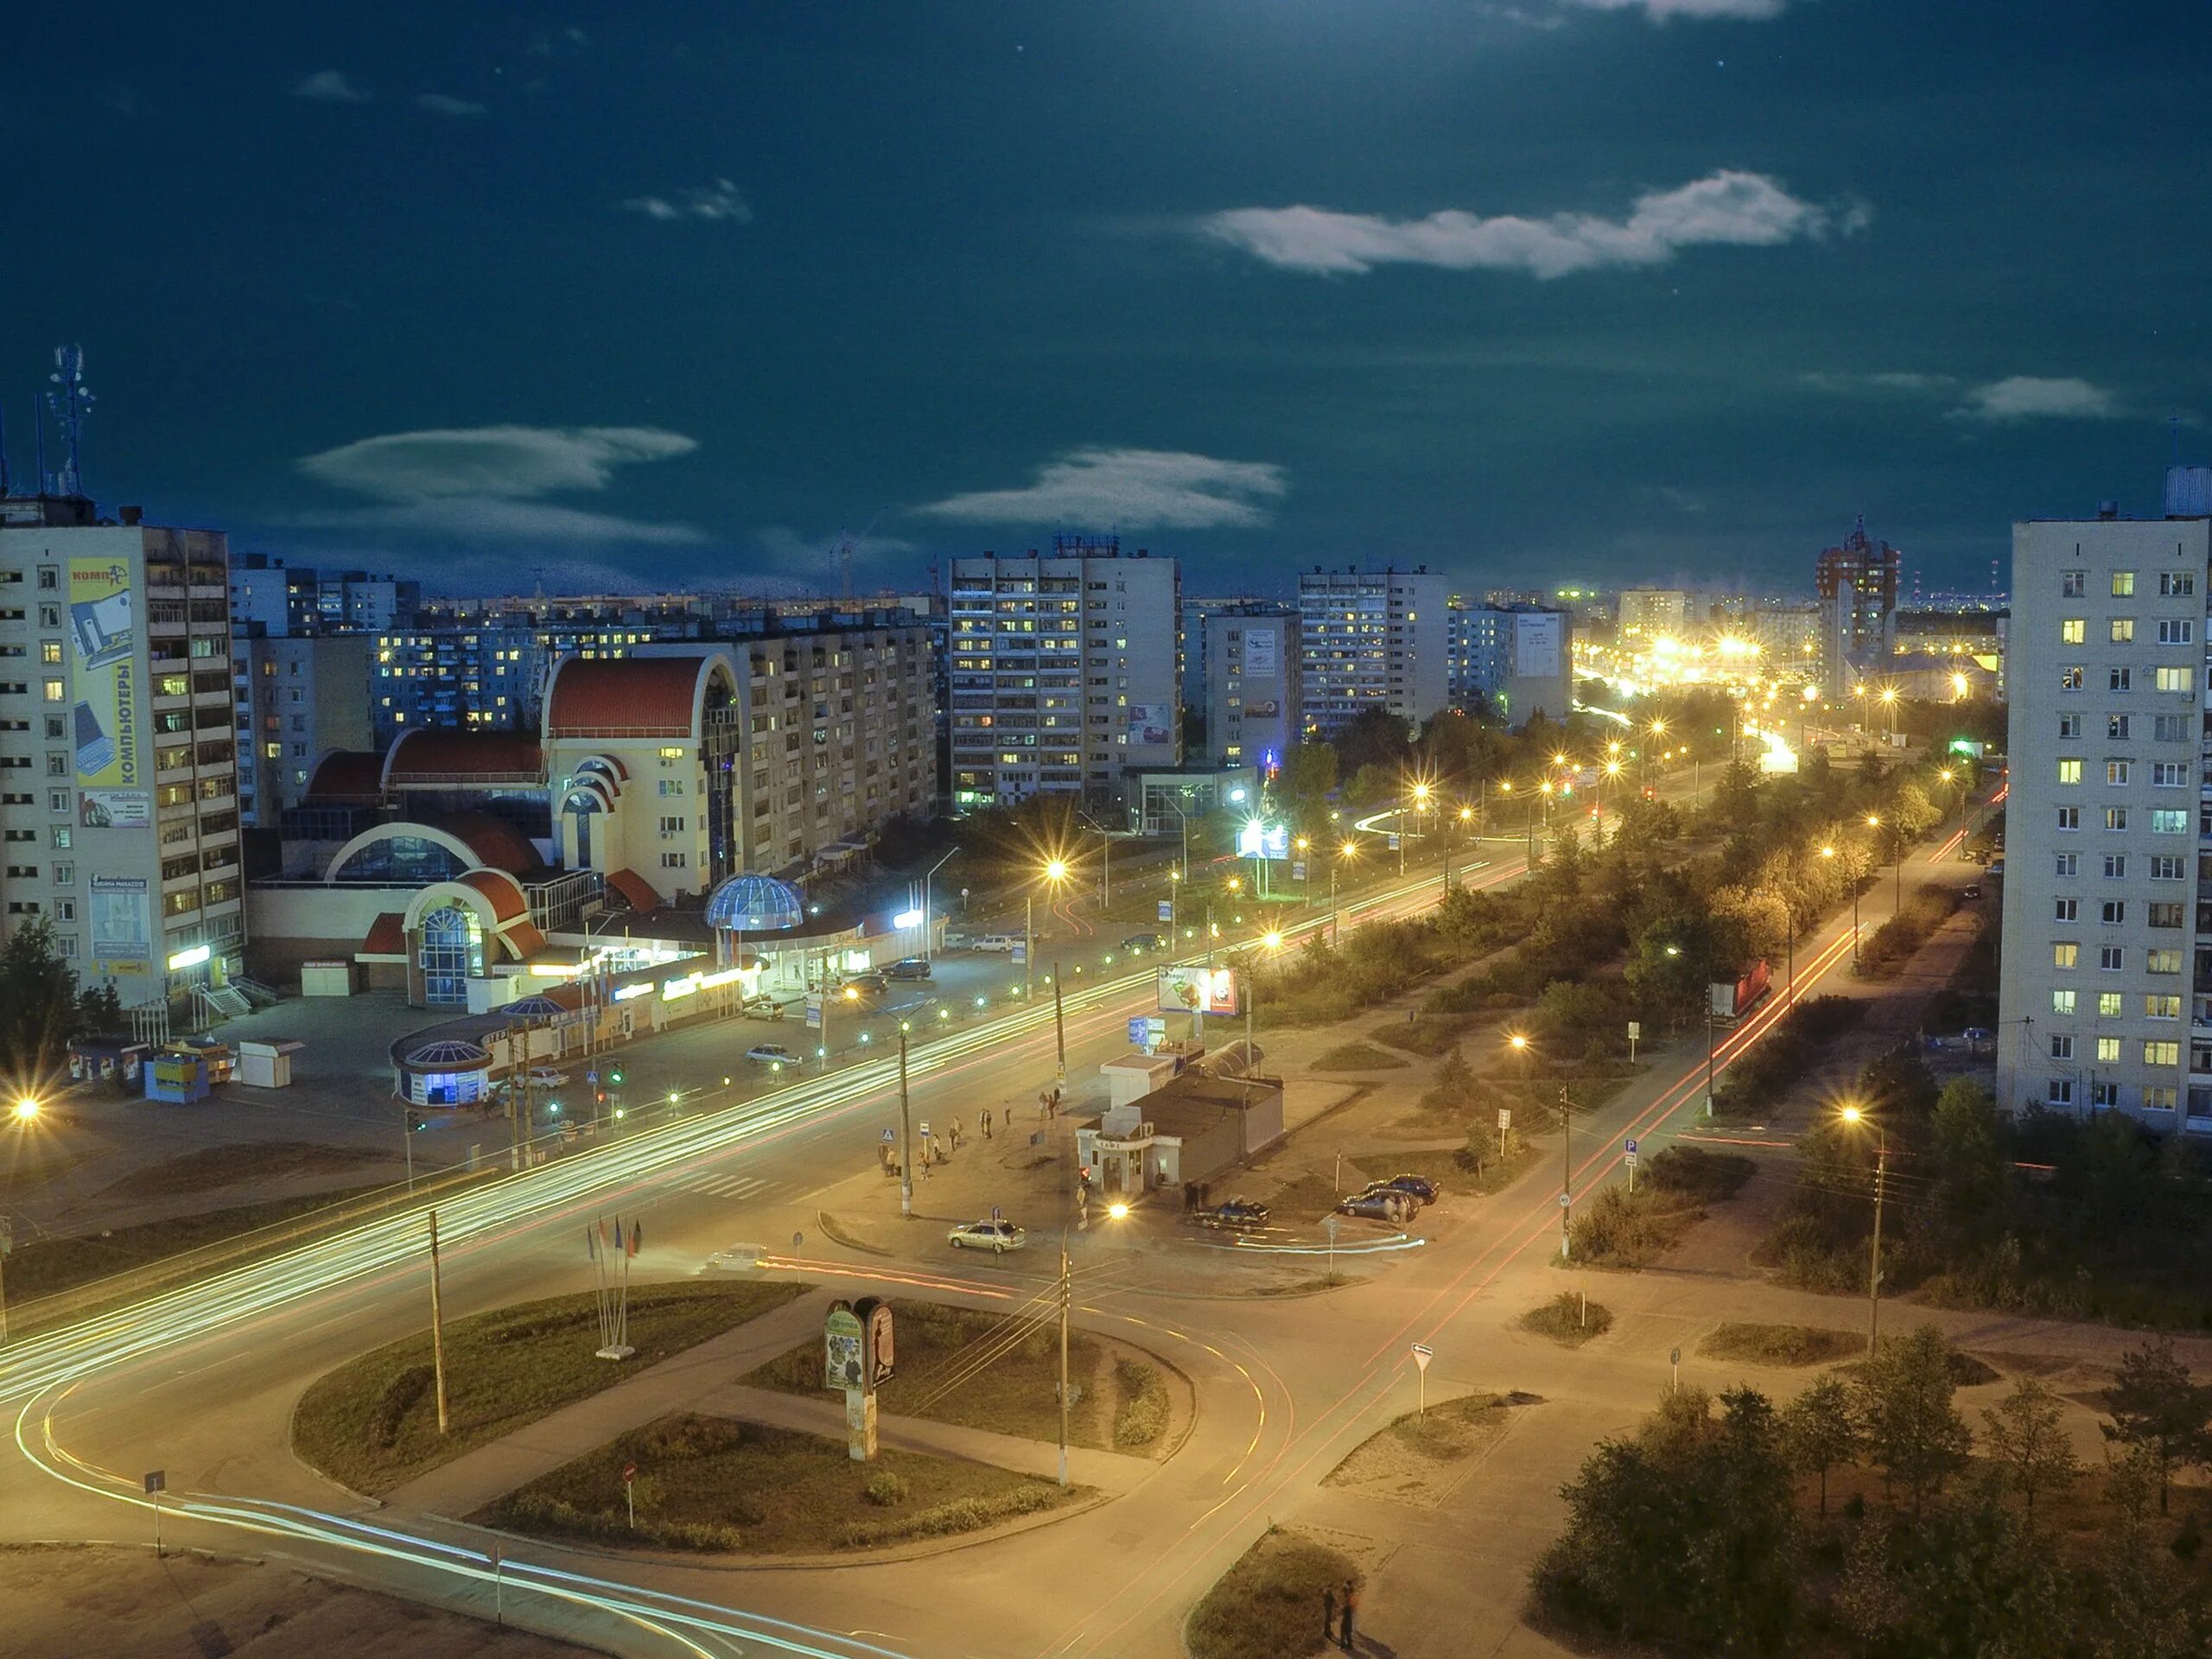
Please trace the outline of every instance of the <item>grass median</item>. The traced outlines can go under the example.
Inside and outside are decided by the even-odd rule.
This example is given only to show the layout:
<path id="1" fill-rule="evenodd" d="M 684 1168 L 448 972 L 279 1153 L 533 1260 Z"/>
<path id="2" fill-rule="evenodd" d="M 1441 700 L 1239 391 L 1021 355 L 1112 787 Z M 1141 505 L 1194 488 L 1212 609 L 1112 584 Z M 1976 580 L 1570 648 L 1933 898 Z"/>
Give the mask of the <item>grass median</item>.
<path id="1" fill-rule="evenodd" d="M 1783 1367 L 1802 1367 L 1831 1363 L 1862 1355 L 1866 1349 L 1866 1338 L 1859 1333 L 1830 1328 L 1801 1325 L 1731 1322 L 1721 1325 L 1700 1341 L 1697 1351 L 1700 1357 Z"/>
<path id="2" fill-rule="evenodd" d="M 1087 1487 L 1062 1491 L 1051 1482 L 982 1463 L 886 1448 L 873 1463 L 855 1462 L 843 1440 L 721 1418 L 677 1413 L 637 1428 L 507 1494 L 473 1518 L 487 1524 L 543 1536 L 710 1553 L 810 1554 L 878 1548 L 977 1530 L 1086 1497 Z M 625 1495 L 621 1471 L 633 1463 L 637 1471 L 632 1491 Z"/>
<path id="3" fill-rule="evenodd" d="M 1362 1583 L 1363 1577 L 1351 1556 L 1279 1527 L 1271 1527 L 1208 1592 L 1191 1614 L 1184 1635 L 1190 1659 L 1295 1659 L 1319 1649 L 1325 1597 L 1340 1596 L 1346 1585 Z"/>
<path id="4" fill-rule="evenodd" d="M 448 1432 L 437 1432 L 430 1335 L 426 1332 L 373 1351 L 326 1375 L 309 1388 L 295 1411 L 293 1447 L 304 1460 L 355 1491 L 379 1495 L 696 1344 L 781 1306 L 809 1291 L 800 1283 L 682 1283 L 634 1287 L 631 1293 L 627 1337 L 637 1356 L 622 1363 L 600 1359 L 595 1296 L 586 1294 L 523 1304 L 448 1324 L 443 1335 L 448 1396 Z"/>

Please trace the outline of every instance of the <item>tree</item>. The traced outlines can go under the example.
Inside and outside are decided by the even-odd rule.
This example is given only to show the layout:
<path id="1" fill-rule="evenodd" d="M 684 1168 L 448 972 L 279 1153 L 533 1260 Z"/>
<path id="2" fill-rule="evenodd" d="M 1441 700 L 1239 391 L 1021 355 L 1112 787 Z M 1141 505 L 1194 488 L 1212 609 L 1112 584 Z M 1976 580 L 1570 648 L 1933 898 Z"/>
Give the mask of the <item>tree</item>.
<path id="1" fill-rule="evenodd" d="M 1940 1492 L 1946 1479 L 1967 1465 L 1973 1445 L 1972 1432 L 1952 1403 L 1955 1385 L 1950 1372 L 1952 1349 L 1934 1325 L 1923 1325 L 1903 1338 L 1891 1338 L 1862 1364 L 1855 1381 L 1857 1418 L 1871 1458 L 1883 1470 L 1886 1485 L 1904 1488 L 1916 1516 L 1923 1512 L 1926 1496 Z"/>
<path id="2" fill-rule="evenodd" d="M 2176 1356 L 2171 1338 L 2160 1338 L 2126 1354 L 2120 1361 L 2115 1382 L 2105 1398 L 2113 1423 L 2102 1428 L 2106 1440 L 2143 1449 L 2157 1473 L 2159 1511 L 2167 1512 L 2171 1474 L 2177 1465 L 2204 1463 L 2212 1457 L 2212 1435 L 2207 1435 L 2208 1420 L 2212 1420 L 2212 1391 L 2196 1382 L 2187 1366 Z"/>
<path id="3" fill-rule="evenodd" d="M 2012 1155 L 2005 1143 L 2005 1129 L 1991 1091 L 1971 1078 L 1959 1078 L 1946 1085 L 1937 1099 L 1932 1118 L 1929 1157 L 1944 1220 L 1961 1236 L 1971 1240 L 1984 1238 L 2001 1227 L 2008 1207 L 2012 1184 Z"/>
<path id="4" fill-rule="evenodd" d="M 113 1007 L 112 995 L 80 997 L 73 971 L 56 950 L 48 920 L 42 916 L 0 941 L 0 1069 L 11 1090 L 35 1095 L 44 1090 L 63 1071 L 68 1043 Z"/>
<path id="5" fill-rule="evenodd" d="M 1894 1659 L 2061 1659 L 2081 1651 L 2073 1641 L 2076 1597 L 2052 1548 L 2003 1503 L 1997 1482 L 1976 1481 L 1955 1504 L 1944 1506 L 1917 1526 L 1861 1529 L 1847 1570 L 1836 1609 L 1868 1654 Z"/>
<path id="6" fill-rule="evenodd" d="M 1403 770 L 1413 749 L 1406 721 L 1382 705 L 1368 705 L 1336 732 L 1333 738 L 1340 774 L 1353 775 L 1372 765 L 1395 778 Z"/>
<path id="7" fill-rule="evenodd" d="M 2201 1596 L 2190 1594 L 2152 1531 L 2150 1520 L 2153 1492 L 2164 1500 L 2164 1478 L 2148 1449 L 2138 1445 L 2108 1461 L 2106 1486 L 2117 1519 L 2104 1530 L 2098 1553 L 2095 1605 L 2084 1610 L 2082 1622 L 2094 1633 L 2091 1652 L 2099 1659 L 2196 1659 L 2212 1647 L 2212 1619 Z"/>
<path id="8" fill-rule="evenodd" d="M 2035 1498 L 2043 1491 L 2062 1491 L 2070 1487 L 2082 1470 L 2063 1425 L 2063 1406 L 2057 1396 L 2037 1379 L 2023 1378 L 2003 1401 L 1982 1414 L 1992 1448 L 2006 1468 L 2010 1484 L 2021 1493 L 2025 1517 L 2032 1523 Z"/>
<path id="9" fill-rule="evenodd" d="M 1337 750 L 1325 743 L 1301 743 L 1289 750 L 1278 777 L 1275 788 L 1302 813 L 1313 812 L 1338 784 L 1338 767 Z"/>
<path id="10" fill-rule="evenodd" d="M 1853 1462 L 1860 1448 L 1861 1438 L 1853 1417 L 1851 1394 L 1840 1378 L 1828 1374 L 1813 1382 L 1785 1409 L 1782 1420 L 1783 1446 L 1793 1468 L 1818 1475 L 1820 1511 L 1825 1516 L 1828 1470 Z"/>

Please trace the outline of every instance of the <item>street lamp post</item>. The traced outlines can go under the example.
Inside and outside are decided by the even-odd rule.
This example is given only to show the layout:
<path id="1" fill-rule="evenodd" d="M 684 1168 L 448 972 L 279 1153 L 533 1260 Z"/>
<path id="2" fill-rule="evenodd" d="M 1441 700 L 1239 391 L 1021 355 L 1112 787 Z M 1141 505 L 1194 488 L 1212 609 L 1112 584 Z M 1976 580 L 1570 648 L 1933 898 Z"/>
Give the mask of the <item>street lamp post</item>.
<path id="1" fill-rule="evenodd" d="M 1880 1257 L 1883 1211 L 1886 1181 L 1886 1127 L 1876 1122 L 1877 1161 L 1874 1190 L 1874 1211 L 1870 1258 L 1869 1287 L 1870 1306 L 1867 1351 L 1870 1357 L 1875 1353 L 1878 1336 L 1879 1290 L 1881 1282 Z M 1870 1115 L 1859 1105 L 1847 1104 L 1840 1109 L 1843 1121 L 1854 1125 L 1866 1122 Z"/>
<path id="2" fill-rule="evenodd" d="M 912 1212 L 913 1185 L 912 1148 L 912 1122 L 908 1087 L 909 1021 L 901 1020 L 899 1030 L 899 1082 L 901 1128 L 900 1207 L 902 1217 L 910 1217 Z"/>
<path id="3" fill-rule="evenodd" d="M 1065 1044 L 1062 974 L 1057 958 L 1052 966 L 1052 982 L 1053 992 L 1056 1043 L 1056 1084 L 1064 1089 L 1066 1078 Z"/>

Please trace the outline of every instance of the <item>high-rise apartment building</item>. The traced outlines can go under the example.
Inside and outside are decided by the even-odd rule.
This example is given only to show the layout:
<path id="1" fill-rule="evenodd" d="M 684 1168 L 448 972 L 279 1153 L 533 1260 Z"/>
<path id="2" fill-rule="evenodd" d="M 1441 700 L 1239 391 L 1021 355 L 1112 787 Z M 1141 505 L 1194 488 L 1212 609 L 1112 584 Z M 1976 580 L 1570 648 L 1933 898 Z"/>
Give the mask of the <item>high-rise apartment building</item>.
<path id="1" fill-rule="evenodd" d="M 1537 606 L 1467 605 L 1456 601 L 1450 607 L 1452 698 L 1462 705 L 1479 700 L 1516 729 L 1539 715 L 1563 721 L 1573 710 L 1573 615 L 1564 609 Z"/>
<path id="2" fill-rule="evenodd" d="M 1386 709 L 1409 724 L 1425 721 L 1449 703 L 1450 639 L 1446 578 L 1422 567 L 1402 573 L 1394 568 L 1314 571 L 1300 575 L 1299 607 L 1304 716 L 1307 729 L 1326 736 L 1370 708 Z"/>
<path id="3" fill-rule="evenodd" d="M 410 627 L 374 635 L 374 658 L 365 689 L 378 743 L 386 743 L 408 730 L 436 728 L 528 731 L 537 727 L 550 670 L 564 656 L 620 659 L 650 644 L 696 636 L 696 627 L 680 621 L 559 621 L 539 623 L 503 620 L 434 628 Z"/>
<path id="4" fill-rule="evenodd" d="M 1302 724 L 1299 613 L 1288 605 L 1250 602 L 1212 609 L 1204 617 L 1202 655 L 1205 668 L 1206 753 L 1211 763 L 1224 767 L 1254 766 L 1262 777 L 1282 765 L 1291 748 L 1300 741 Z"/>
<path id="5" fill-rule="evenodd" d="M 232 620 L 241 626 L 258 623 L 270 636 L 352 631 L 374 632 L 413 626 L 422 602 L 419 582 L 360 571 L 320 570 L 310 567 L 291 566 L 262 553 L 237 555 L 232 563 L 228 585 Z"/>
<path id="6" fill-rule="evenodd" d="M 1895 546 L 1867 537 L 1862 514 L 1840 545 L 1823 550 L 1816 560 L 1815 583 L 1821 610 L 1821 672 L 1825 694 L 1832 699 L 1846 699 L 1866 675 L 1878 672 L 1891 651 L 1892 619 L 1896 609 L 1903 556 Z"/>
<path id="7" fill-rule="evenodd" d="M 949 594 L 951 797 L 955 810 L 1014 802 L 1038 793 L 1071 794 L 1100 804 L 1125 799 L 1130 774 L 1172 768 L 1182 761 L 1180 690 L 1178 677 L 1180 589 L 1177 561 L 1121 550 L 1118 539 L 1062 537 L 1050 555 L 984 556 L 952 561 Z"/>
<path id="8" fill-rule="evenodd" d="M 1680 638 L 1691 622 L 1691 598 L 1685 590 L 1647 588 L 1629 588 L 1619 593 L 1618 605 L 1618 633 L 1623 640 L 1639 640 L 1665 637 Z"/>
<path id="9" fill-rule="evenodd" d="M 2212 904 L 2199 904 L 2200 872 L 2212 858 L 2212 804 L 2204 804 L 2209 572 L 2212 574 L 2212 488 L 2190 486 L 2190 468 L 2168 485 L 2168 518 L 2125 520 L 2113 509 L 2091 520 L 2022 522 L 2014 530 L 2006 862 L 2003 880 L 1998 1076 L 2000 1104 L 2077 1112 L 2121 1110 L 2154 1128 L 2212 1133 Z"/>
<path id="10" fill-rule="evenodd" d="M 361 632 L 269 635 L 258 626 L 234 626 L 232 634 L 234 707 L 238 742 L 238 810 L 247 827 L 276 829 L 284 809 L 297 804 L 305 794 L 318 757 L 328 750 L 366 750 L 375 744 L 368 695 L 372 637 Z"/>
<path id="11" fill-rule="evenodd" d="M 112 986 L 125 1007 L 153 1004 L 239 963 L 243 935 L 226 537 L 219 531 L 146 526 L 134 507 L 107 521 L 80 495 L 0 498 L 0 898 L 6 931 L 41 918 L 86 986 Z"/>

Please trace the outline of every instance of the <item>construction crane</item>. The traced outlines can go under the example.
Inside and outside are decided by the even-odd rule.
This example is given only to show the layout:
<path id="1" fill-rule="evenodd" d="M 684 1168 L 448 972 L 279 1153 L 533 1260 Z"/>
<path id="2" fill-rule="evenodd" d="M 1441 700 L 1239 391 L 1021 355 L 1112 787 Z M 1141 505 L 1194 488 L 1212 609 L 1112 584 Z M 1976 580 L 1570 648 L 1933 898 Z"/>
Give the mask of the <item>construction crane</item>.
<path id="1" fill-rule="evenodd" d="M 841 574 L 841 597 L 849 601 L 853 595 L 852 572 L 855 550 L 856 543 L 866 538 L 886 509 L 880 505 L 863 529 L 856 537 L 848 530 L 841 530 L 837 543 L 837 552 Z"/>

